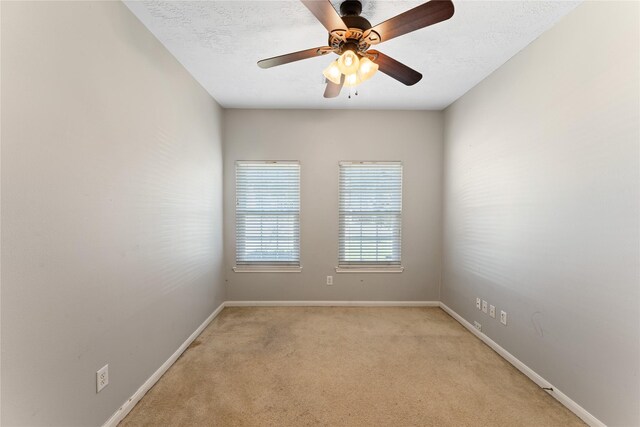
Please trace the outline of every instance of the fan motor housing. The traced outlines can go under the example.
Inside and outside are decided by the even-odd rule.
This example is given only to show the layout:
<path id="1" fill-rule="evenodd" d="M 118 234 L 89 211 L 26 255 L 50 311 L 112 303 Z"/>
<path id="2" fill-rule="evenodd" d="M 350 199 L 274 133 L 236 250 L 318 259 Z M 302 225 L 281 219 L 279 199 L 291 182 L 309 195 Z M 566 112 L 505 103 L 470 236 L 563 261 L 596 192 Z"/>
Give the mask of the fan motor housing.
<path id="1" fill-rule="evenodd" d="M 356 28 L 364 31 L 370 29 L 372 26 L 369 21 L 365 18 L 361 16 L 343 16 L 342 19 L 346 25 L 350 28 Z"/>
<path id="2" fill-rule="evenodd" d="M 342 30 L 335 30 L 329 33 L 329 45 L 337 54 L 341 54 L 347 50 L 352 50 L 357 53 L 364 54 L 371 45 L 379 42 L 379 37 L 376 32 L 371 30 L 372 26 L 368 20 L 360 15 L 362 8 L 361 2 L 357 0 L 346 0 L 340 4 L 340 11 L 342 20 L 347 28 L 346 32 Z"/>

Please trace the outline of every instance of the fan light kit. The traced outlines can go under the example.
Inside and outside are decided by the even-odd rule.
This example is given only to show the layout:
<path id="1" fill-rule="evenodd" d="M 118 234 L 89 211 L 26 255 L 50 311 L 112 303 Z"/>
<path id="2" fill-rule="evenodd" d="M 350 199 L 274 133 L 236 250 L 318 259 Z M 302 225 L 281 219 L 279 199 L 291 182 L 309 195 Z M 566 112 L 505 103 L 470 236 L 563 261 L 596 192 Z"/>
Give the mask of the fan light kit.
<path id="1" fill-rule="evenodd" d="M 348 87 L 354 87 L 371 78 L 380 67 L 367 57 L 359 58 L 353 51 L 348 50 L 340 56 L 338 60 L 331 63 L 323 72 L 323 74 L 327 80 L 337 85 L 341 84 L 342 75 L 345 79 L 343 84 Z"/>
<path id="2" fill-rule="evenodd" d="M 329 32 L 328 46 L 314 48 L 262 60 L 257 63 L 262 68 L 268 68 L 318 56 L 334 53 L 339 56 L 337 60 L 332 62 L 322 72 L 327 82 L 324 98 L 333 98 L 338 96 L 343 86 L 354 87 L 370 79 L 379 70 L 393 78 L 408 86 L 416 84 L 423 77 L 420 73 L 401 63 L 375 50 L 369 50 L 371 46 L 428 26 L 447 20 L 454 15 L 454 6 L 450 0 L 432 0 L 374 26 L 360 14 L 362 10 L 361 2 L 357 0 L 346 0 L 340 4 L 340 16 L 336 11 L 329 0 L 300 0 Z"/>

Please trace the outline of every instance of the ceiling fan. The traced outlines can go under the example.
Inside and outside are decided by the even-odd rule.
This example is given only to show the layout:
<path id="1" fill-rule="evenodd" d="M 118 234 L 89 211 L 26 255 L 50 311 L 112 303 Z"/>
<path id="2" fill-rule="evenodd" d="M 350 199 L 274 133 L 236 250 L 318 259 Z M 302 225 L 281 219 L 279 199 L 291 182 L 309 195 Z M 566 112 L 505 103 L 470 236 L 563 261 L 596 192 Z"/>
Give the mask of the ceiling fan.
<path id="1" fill-rule="evenodd" d="M 423 77 L 420 73 L 380 52 L 368 49 L 372 46 L 419 29 L 444 21 L 452 17 L 454 13 L 453 3 L 449 0 L 432 0 L 396 16 L 375 26 L 371 25 L 368 20 L 361 16 L 362 4 L 357 0 L 344 0 L 340 6 L 340 16 L 336 11 L 329 0 L 300 0 L 329 32 L 328 46 L 314 48 L 265 59 L 257 63 L 262 68 L 268 68 L 323 55 L 333 52 L 339 56 L 338 60 L 333 62 L 323 71 L 327 84 L 324 94 L 324 98 L 333 98 L 338 96 L 343 86 L 354 87 L 372 77 L 378 69 L 393 78 L 408 86 L 416 84 Z"/>

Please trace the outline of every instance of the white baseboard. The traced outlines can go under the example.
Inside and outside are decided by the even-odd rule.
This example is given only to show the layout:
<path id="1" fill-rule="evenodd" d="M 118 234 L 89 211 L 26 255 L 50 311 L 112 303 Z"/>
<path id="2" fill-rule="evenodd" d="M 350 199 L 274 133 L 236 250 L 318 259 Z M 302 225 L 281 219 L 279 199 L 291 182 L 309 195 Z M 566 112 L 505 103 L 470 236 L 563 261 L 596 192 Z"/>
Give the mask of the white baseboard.
<path id="1" fill-rule="evenodd" d="M 472 325 L 444 303 L 436 301 L 226 301 L 221 304 L 191 335 L 174 353 L 106 422 L 102 427 L 116 427 L 118 423 L 124 419 L 137 403 L 153 386 L 219 313 L 226 307 L 289 307 L 298 306 L 311 307 L 315 306 L 358 307 L 440 307 L 463 326 L 475 335 L 539 386 L 554 389 L 547 392 L 575 414 L 591 427 L 606 427 L 606 425 L 526 365 Z"/>
<path id="2" fill-rule="evenodd" d="M 227 301 L 225 304 L 226 307 L 289 307 L 293 306 L 310 307 L 325 307 L 329 306 L 344 307 L 440 307 L 439 301 Z"/>
<path id="3" fill-rule="evenodd" d="M 115 427 L 121 421 L 122 421 L 138 402 L 155 384 L 174 363 L 189 346 L 221 311 L 225 306 L 224 301 L 187 339 L 162 365 L 159 369 L 154 372 L 151 376 L 124 404 L 107 420 L 103 427 Z"/>
<path id="4" fill-rule="evenodd" d="M 535 383 L 541 387 L 552 388 L 552 390 L 544 390 L 556 399 L 580 418 L 587 424 L 592 427 L 606 427 L 606 425 L 546 380 L 483 333 L 477 330 L 474 326 L 445 304 L 440 301 L 440 307 L 457 321 L 481 340 Z"/>

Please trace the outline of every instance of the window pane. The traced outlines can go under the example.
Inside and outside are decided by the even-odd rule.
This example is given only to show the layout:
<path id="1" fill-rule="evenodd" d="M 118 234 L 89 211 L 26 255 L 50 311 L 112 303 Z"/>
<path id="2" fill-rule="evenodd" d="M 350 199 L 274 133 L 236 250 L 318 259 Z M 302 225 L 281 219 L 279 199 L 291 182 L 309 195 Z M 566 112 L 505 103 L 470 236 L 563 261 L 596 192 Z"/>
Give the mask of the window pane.
<path id="1" fill-rule="evenodd" d="M 339 248 L 339 266 L 362 266 L 401 265 L 401 222 L 402 200 L 402 166 L 400 162 L 378 163 L 346 163 L 340 163 Z"/>
<path id="2" fill-rule="evenodd" d="M 237 162 L 236 167 L 236 265 L 299 265 L 299 221 L 300 199 L 300 164 L 292 162 Z"/>

